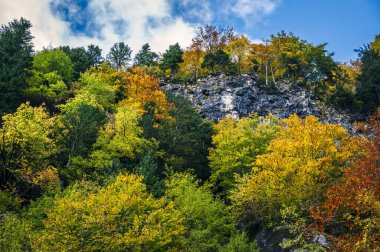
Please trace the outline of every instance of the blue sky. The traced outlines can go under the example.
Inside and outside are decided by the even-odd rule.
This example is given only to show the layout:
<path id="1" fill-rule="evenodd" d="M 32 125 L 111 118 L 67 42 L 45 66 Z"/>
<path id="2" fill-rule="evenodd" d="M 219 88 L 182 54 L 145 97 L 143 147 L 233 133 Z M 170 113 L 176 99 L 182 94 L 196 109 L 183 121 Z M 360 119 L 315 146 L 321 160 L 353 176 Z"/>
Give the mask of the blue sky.
<path id="1" fill-rule="evenodd" d="M 33 25 L 32 32 L 35 37 L 35 44 L 37 50 L 50 45 L 55 46 L 63 45 L 78 46 L 85 46 L 91 43 L 98 44 L 106 54 L 113 43 L 121 41 L 127 42 L 135 52 L 146 42 L 150 43 L 153 50 L 162 52 L 171 44 L 178 42 L 185 48 L 189 44 L 194 34 L 194 28 L 200 25 L 210 24 L 234 27 L 238 33 L 243 33 L 253 40 L 268 38 L 273 34 L 282 30 L 291 31 L 301 38 L 315 44 L 328 42 L 328 50 L 335 52 L 335 60 L 342 62 L 357 58 L 353 50 L 372 40 L 376 34 L 380 33 L 380 0 L 11 0 L 0 0 L 0 23 L 4 24 L 15 18 L 24 17 L 30 19 Z"/>

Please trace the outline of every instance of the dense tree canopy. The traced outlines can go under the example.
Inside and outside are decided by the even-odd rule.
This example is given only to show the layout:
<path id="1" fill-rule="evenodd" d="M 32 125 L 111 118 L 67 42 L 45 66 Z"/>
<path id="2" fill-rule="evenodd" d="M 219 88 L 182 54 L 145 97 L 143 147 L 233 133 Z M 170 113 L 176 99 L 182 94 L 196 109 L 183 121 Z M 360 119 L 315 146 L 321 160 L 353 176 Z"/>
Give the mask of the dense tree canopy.
<path id="1" fill-rule="evenodd" d="M 86 47 L 50 47 L 34 53 L 29 21 L 22 18 L 0 27 L 0 251 L 258 251 L 257 244 L 266 249 L 272 244 L 288 250 L 326 251 L 376 251 L 380 245 L 379 111 L 380 35 L 359 50 L 359 59 L 348 63 L 335 62 L 325 43 L 312 44 L 291 33 L 282 32 L 256 43 L 226 27 L 207 26 L 198 28 L 190 46 L 183 50 L 177 42 L 161 55 L 152 52 L 148 43 L 134 56 L 134 65 L 130 64 L 132 51 L 125 42 L 115 43 L 104 60 L 99 46 L 93 44 Z M 376 115 L 348 132 L 340 125 L 324 123 L 314 116 L 300 118 L 296 115 L 280 119 L 273 115 L 223 118 L 213 122 L 201 117 L 197 111 L 196 94 L 216 86 L 197 80 L 211 74 L 230 80 L 226 75 L 244 74 L 245 78 L 251 78 L 252 91 L 267 92 L 270 98 L 276 89 L 290 92 L 295 88 L 313 97 L 306 102 L 318 104 L 322 113 L 330 111 L 329 104 L 355 113 L 355 119 L 378 111 Z M 181 91 L 193 101 L 163 90 Z"/>
<path id="2" fill-rule="evenodd" d="M 328 186 L 333 184 L 342 174 L 343 170 L 355 156 L 357 150 L 356 146 L 346 130 L 336 125 L 319 123 L 317 117 L 309 116 L 305 119 L 300 119 L 297 115 L 293 115 L 283 121 L 283 125 L 276 137 L 270 142 L 268 152 L 258 156 L 253 164 L 252 173 L 242 178 L 232 197 L 235 207 L 241 218 L 262 223 L 271 226 L 281 223 L 281 211 L 287 208 L 294 209 L 299 213 L 305 214 L 310 207 L 321 202 L 324 193 Z"/>

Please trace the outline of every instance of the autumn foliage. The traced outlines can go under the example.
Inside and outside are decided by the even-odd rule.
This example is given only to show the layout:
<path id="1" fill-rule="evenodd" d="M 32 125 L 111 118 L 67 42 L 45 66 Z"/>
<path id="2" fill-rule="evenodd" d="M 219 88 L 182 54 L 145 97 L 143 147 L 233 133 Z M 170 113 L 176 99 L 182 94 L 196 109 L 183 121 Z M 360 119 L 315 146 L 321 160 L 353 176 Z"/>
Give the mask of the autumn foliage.
<path id="1" fill-rule="evenodd" d="M 376 251 L 380 246 L 380 159 L 380 108 L 374 117 L 371 117 L 367 125 L 362 125 L 362 129 L 364 133 L 370 135 L 373 141 L 364 139 L 359 143 L 359 147 L 363 149 L 363 154 L 358 157 L 352 165 L 344 171 L 344 175 L 341 182 L 334 185 L 327 190 L 326 199 L 323 204 L 319 207 L 312 209 L 311 214 L 315 221 L 314 226 L 321 232 L 328 232 L 331 243 L 331 249 L 341 251 Z"/>

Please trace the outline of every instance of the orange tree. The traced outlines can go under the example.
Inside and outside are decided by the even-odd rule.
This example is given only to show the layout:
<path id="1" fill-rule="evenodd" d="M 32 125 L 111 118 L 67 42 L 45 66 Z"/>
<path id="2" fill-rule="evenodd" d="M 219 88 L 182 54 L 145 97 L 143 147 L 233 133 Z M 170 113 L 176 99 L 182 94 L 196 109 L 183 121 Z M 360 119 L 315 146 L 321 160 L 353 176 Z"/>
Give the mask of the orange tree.
<path id="1" fill-rule="evenodd" d="M 334 250 L 343 251 L 377 251 L 380 246 L 380 165 L 380 109 L 378 109 L 377 114 L 369 120 L 369 126 L 362 127 L 365 132 L 371 135 L 373 141 L 366 140 L 360 141 L 360 147 L 364 150 L 364 154 L 355 161 L 352 166 L 345 170 L 342 181 L 334 185 L 327 190 L 326 199 L 320 207 L 312 209 L 311 215 L 314 219 L 314 227 L 321 232 L 325 232 L 329 233 L 330 242 Z"/>

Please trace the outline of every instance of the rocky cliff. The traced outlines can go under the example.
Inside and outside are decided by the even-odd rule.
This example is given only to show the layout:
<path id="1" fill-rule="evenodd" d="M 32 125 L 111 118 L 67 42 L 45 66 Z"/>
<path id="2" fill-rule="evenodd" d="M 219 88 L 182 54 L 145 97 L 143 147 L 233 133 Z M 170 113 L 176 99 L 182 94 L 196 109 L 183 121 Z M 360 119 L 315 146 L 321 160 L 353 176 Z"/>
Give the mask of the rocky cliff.
<path id="1" fill-rule="evenodd" d="M 270 88 L 260 84 L 255 77 L 247 75 L 235 76 L 227 76 L 223 74 L 221 75 L 198 79 L 196 83 L 175 84 L 160 82 L 164 90 L 183 95 L 191 101 L 202 117 L 216 121 L 227 115 L 237 118 L 243 117 L 255 112 L 259 115 L 274 114 L 281 118 L 285 118 L 294 113 L 303 118 L 310 114 L 318 117 L 324 122 L 332 123 L 341 125 L 352 132 L 352 117 L 348 114 L 336 110 L 323 104 L 322 102 L 312 99 L 312 94 L 295 83 L 284 81 L 277 83 L 276 88 Z"/>

